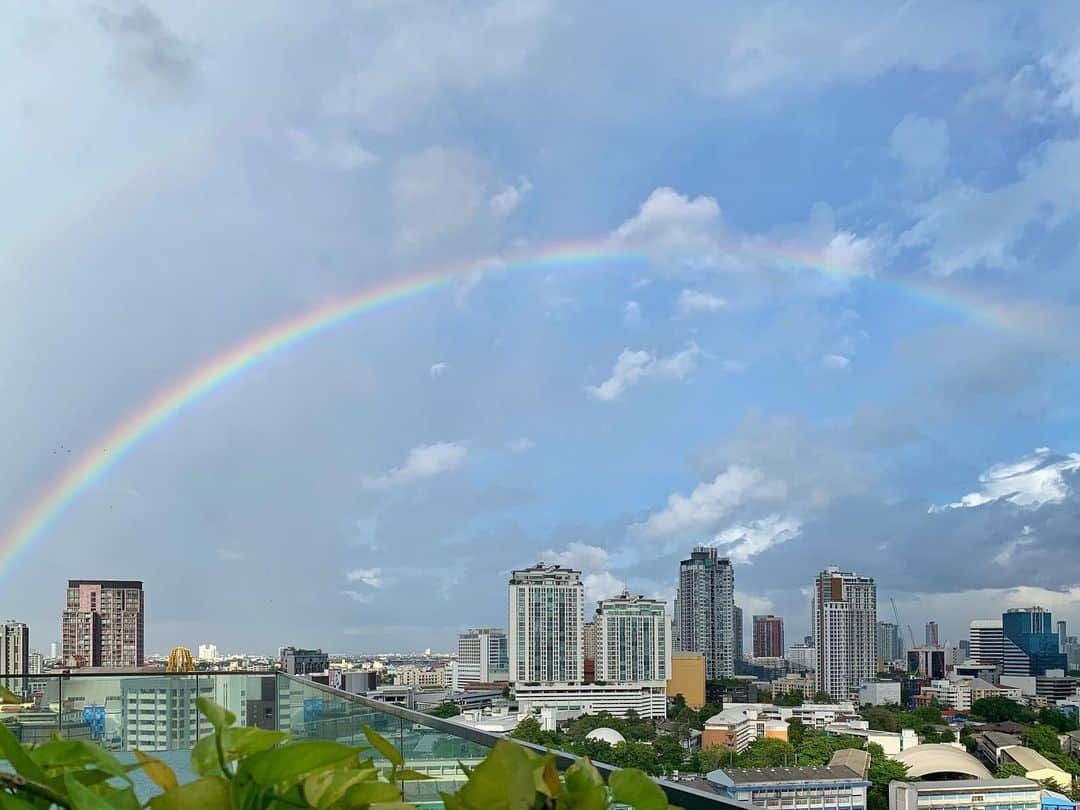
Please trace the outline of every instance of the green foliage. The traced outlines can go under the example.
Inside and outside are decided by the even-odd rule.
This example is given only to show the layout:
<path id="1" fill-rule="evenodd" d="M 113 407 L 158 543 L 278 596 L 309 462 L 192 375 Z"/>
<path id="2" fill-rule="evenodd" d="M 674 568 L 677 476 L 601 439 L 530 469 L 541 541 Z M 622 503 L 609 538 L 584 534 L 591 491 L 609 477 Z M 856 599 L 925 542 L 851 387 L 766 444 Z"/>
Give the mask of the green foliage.
<path id="1" fill-rule="evenodd" d="M 823 691 L 819 691 L 814 694 L 811 703 L 822 703 L 829 704 L 833 703 L 833 697 L 826 692 Z"/>
<path id="2" fill-rule="evenodd" d="M 461 714 L 461 708 L 455 703 L 451 701 L 444 701 L 428 712 L 433 716 L 441 718 L 450 718 Z"/>
<path id="3" fill-rule="evenodd" d="M 908 769 L 906 765 L 888 758 L 879 744 L 871 743 L 866 747 L 871 757 L 868 777 L 871 782 L 871 786 L 868 791 L 868 810 L 887 810 L 889 803 L 888 789 L 890 781 L 907 779 Z"/>
<path id="4" fill-rule="evenodd" d="M 1080 775 L 1080 763 L 1066 755 L 1062 752 L 1057 730 L 1049 725 L 1035 725 L 1022 735 L 1022 740 L 1024 744 L 1041 754 L 1063 770 L 1074 775 Z"/>
<path id="5" fill-rule="evenodd" d="M 24 748 L 7 728 L 0 723 L 0 758 L 10 769 L 0 769 L 0 809 L 5 810 L 142 810 L 132 787 L 130 772 L 141 768 L 161 792 L 145 803 L 149 810 L 358 810 L 365 808 L 391 810 L 412 807 L 402 802 L 405 782 L 429 778 L 405 767 L 403 755 L 387 740 L 370 728 L 361 727 L 371 748 L 324 740 L 289 741 L 288 734 L 235 726 L 236 717 L 222 708 L 199 698 L 198 708 L 216 730 L 192 750 L 192 766 L 200 778 L 181 786 L 169 766 L 150 755 L 136 751 L 137 763 L 125 766 L 97 744 L 57 739 L 35 748 Z M 615 772 L 607 786 L 589 759 L 581 759 L 560 776 L 553 755 L 541 755 L 508 741 L 499 741 L 487 757 L 471 771 L 458 793 L 441 795 L 447 810 L 542 808 L 546 810 L 610 810 L 616 803 L 641 810 L 667 810 L 666 796 L 645 771 L 660 771 L 660 760 L 681 764 L 684 752 L 675 737 L 663 735 L 652 745 L 630 740 L 613 747 L 594 740 L 616 756 L 643 766 Z M 527 718 L 517 729 L 527 736 L 545 735 L 534 718 Z M 391 765 L 380 771 L 369 753 L 373 750 Z M 629 724 L 643 722 L 630 716 Z"/>
<path id="6" fill-rule="evenodd" d="M 1009 721 L 1024 723 L 1031 723 L 1035 718 L 1034 714 L 1025 707 L 1009 698 L 998 696 L 979 699 L 972 704 L 971 716 L 993 723 Z"/>
<path id="7" fill-rule="evenodd" d="M 891 732 L 897 732 L 899 728 L 897 713 L 883 706 L 868 706 L 862 709 L 860 713 L 863 719 L 867 721 L 870 729 Z"/>
<path id="8" fill-rule="evenodd" d="M 685 749 L 675 736 L 666 734 L 657 736 L 652 742 L 653 754 L 665 772 L 681 769 L 686 755 Z"/>
<path id="9" fill-rule="evenodd" d="M 1022 777 L 1026 776 L 1026 769 L 1015 763 L 1009 762 L 1005 762 L 994 772 L 994 777 L 999 779 L 1017 776 Z"/>
<path id="10" fill-rule="evenodd" d="M 700 773 L 706 773 L 733 762 L 733 755 L 730 749 L 725 746 L 713 745 L 699 750 L 692 755 L 687 768 L 693 772 Z"/>
<path id="11" fill-rule="evenodd" d="M 792 718 L 788 723 L 788 740 L 797 750 L 805 739 L 807 735 L 807 730 L 805 725 L 797 718 Z"/>
<path id="12" fill-rule="evenodd" d="M 1060 733 L 1064 733 L 1077 730 L 1078 726 L 1077 721 L 1059 710 L 1048 708 L 1044 708 L 1040 710 L 1038 717 L 1039 722 L 1050 726 Z"/>
<path id="13" fill-rule="evenodd" d="M 754 768 L 777 767 L 794 764 L 795 756 L 795 750 L 789 742 L 773 738 L 759 737 L 750 744 L 738 757 L 738 763 L 739 767 Z"/>
<path id="14" fill-rule="evenodd" d="M 787 707 L 794 707 L 801 706 L 805 700 L 803 690 L 794 690 L 787 693 L 775 695 L 773 699 L 773 703 L 778 706 Z"/>

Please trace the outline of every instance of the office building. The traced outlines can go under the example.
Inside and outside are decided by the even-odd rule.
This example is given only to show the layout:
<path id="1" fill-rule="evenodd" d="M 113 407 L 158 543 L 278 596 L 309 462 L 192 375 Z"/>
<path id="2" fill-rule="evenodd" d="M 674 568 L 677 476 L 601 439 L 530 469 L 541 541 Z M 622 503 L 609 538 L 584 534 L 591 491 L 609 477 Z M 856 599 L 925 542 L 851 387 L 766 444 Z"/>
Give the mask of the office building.
<path id="1" fill-rule="evenodd" d="M 583 624 L 583 657 L 587 664 L 590 661 L 595 662 L 596 654 L 596 635 L 594 623 L 590 621 Z"/>
<path id="2" fill-rule="evenodd" d="M 196 698 L 217 699 L 214 679 L 208 678 L 139 677 L 122 679 L 120 685 L 122 736 L 122 749 L 127 750 L 158 751 L 191 749 L 199 739 L 212 733 L 212 725 L 197 711 Z"/>
<path id="3" fill-rule="evenodd" d="M 837 753 L 828 765 L 805 767 L 735 768 L 723 767 L 708 774 L 707 779 L 715 791 L 726 798 L 767 810 L 798 807 L 810 807 L 816 810 L 864 810 L 867 806 L 868 790 L 872 783 L 867 779 L 868 755 L 864 752 L 849 749 Z"/>
<path id="4" fill-rule="evenodd" d="M 819 574 L 815 583 L 815 645 L 817 649 L 817 688 L 835 699 L 847 699 L 862 682 L 871 680 L 875 677 L 877 648 L 876 637 L 876 586 L 872 578 L 830 567 Z"/>
<path id="5" fill-rule="evenodd" d="M 1009 610 L 1002 615 L 1002 649 L 1003 657 L 1002 676 L 1045 676 L 1048 670 L 1067 670 L 1067 656 L 1059 651 L 1059 639 L 1052 622 L 1051 611 L 1038 607 Z"/>
<path id="6" fill-rule="evenodd" d="M 71 667 L 96 666 L 118 668 L 142 667 L 144 663 L 144 593 L 141 581 L 103 580 L 69 580 L 62 620 L 62 657 L 65 665 Z"/>
<path id="7" fill-rule="evenodd" d="M 28 690 L 28 677 L 30 670 L 29 627 L 24 623 L 11 620 L 0 625 L 0 675 L 7 676 L 0 679 L 0 684 L 21 697 L 26 695 Z"/>
<path id="8" fill-rule="evenodd" d="M 923 678 L 936 679 L 944 678 L 948 670 L 945 647 L 931 647 L 921 646 L 907 652 L 909 674 Z"/>
<path id="9" fill-rule="evenodd" d="M 334 688 L 354 694 L 364 694 L 378 690 L 378 674 L 373 670 L 344 670 L 336 668 L 329 669 L 328 685 Z"/>
<path id="10" fill-rule="evenodd" d="M 467 684 L 484 684 L 508 681 L 509 674 L 506 632 L 499 628 L 476 628 L 467 630 L 458 636 L 457 655 L 454 689 L 458 689 Z"/>
<path id="11" fill-rule="evenodd" d="M 1041 810 L 1042 788 L 1037 782 L 1021 777 L 1011 777 L 1002 779 L 966 779 L 910 782 L 892 781 L 889 785 L 889 810 L 939 810 L 944 807 L 953 810 Z"/>
<path id="12" fill-rule="evenodd" d="M 50 642 L 49 649 L 49 658 L 54 660 L 58 659 L 59 655 L 59 646 L 57 642 L 53 641 L 54 642 Z"/>
<path id="13" fill-rule="evenodd" d="M 753 654 L 755 658 L 766 657 L 782 658 L 784 654 L 784 635 L 783 618 L 771 615 L 757 615 L 753 617 Z"/>
<path id="14" fill-rule="evenodd" d="M 670 619 L 666 616 L 666 603 L 662 600 L 652 599 L 624 592 L 619 596 L 599 601 L 593 623 L 595 636 L 595 680 L 600 681 L 630 683 L 649 683 L 664 687 L 671 674 L 671 655 Z"/>
<path id="15" fill-rule="evenodd" d="M 542 563 L 530 568 L 513 571 L 509 584 L 509 621 L 508 650 L 510 681 L 516 684 L 531 682 L 550 683 L 581 683 L 584 679 L 583 626 L 584 590 L 579 571 Z"/>
<path id="16" fill-rule="evenodd" d="M 1063 620 L 1059 620 L 1056 625 L 1057 633 L 1059 644 L 1059 652 L 1065 653 L 1066 649 L 1066 645 L 1068 641 L 1067 630 L 1067 623 Z"/>
<path id="17" fill-rule="evenodd" d="M 45 669 L 45 661 L 44 657 L 41 653 L 32 651 L 29 656 L 29 675 L 40 675 L 44 673 Z"/>
<path id="18" fill-rule="evenodd" d="M 874 705 L 878 706 L 891 705 L 901 705 L 901 684 L 897 681 L 869 681 L 860 684 L 858 691 L 859 705 Z"/>
<path id="19" fill-rule="evenodd" d="M 448 668 L 444 667 L 422 668 L 411 665 L 405 665 L 396 668 L 394 675 L 394 684 L 401 686 L 414 686 L 423 688 L 442 687 L 449 685 Z"/>
<path id="20" fill-rule="evenodd" d="M 217 646 L 213 644 L 203 644 L 198 646 L 198 660 L 202 662 L 213 662 L 219 660 L 219 654 Z"/>
<path id="21" fill-rule="evenodd" d="M 969 628 L 969 645 L 971 661 L 982 664 L 989 664 L 1001 666 L 1003 662 L 1003 625 L 1001 619 L 980 619 L 971 622 Z"/>
<path id="22" fill-rule="evenodd" d="M 737 668 L 739 662 L 743 661 L 744 657 L 743 632 L 744 630 L 742 608 L 736 605 L 733 608 L 733 625 L 734 647 L 734 660 Z"/>
<path id="23" fill-rule="evenodd" d="M 283 672 L 290 675 L 299 676 L 325 672 L 329 669 L 329 656 L 320 649 L 306 649 L 289 646 L 280 649 L 279 661 L 280 667 Z"/>
<path id="24" fill-rule="evenodd" d="M 608 683 L 579 684 L 560 682 L 532 683 L 519 682 L 515 685 L 514 692 L 521 717 L 545 709 L 554 708 L 569 718 L 606 711 L 618 717 L 624 717 L 631 709 L 641 718 L 664 718 L 667 714 L 667 698 L 665 685 L 650 683 Z"/>
<path id="25" fill-rule="evenodd" d="M 966 639 L 961 639 L 958 643 L 958 650 L 959 662 L 966 662 L 971 660 L 970 642 Z"/>
<path id="26" fill-rule="evenodd" d="M 888 622 L 877 622 L 877 665 L 882 666 L 903 659 L 904 653 L 900 628 L 896 624 Z"/>
<path id="27" fill-rule="evenodd" d="M 812 643 L 800 642 L 790 645 L 787 650 L 786 659 L 794 666 L 798 669 L 812 671 L 817 669 L 817 649 Z"/>
<path id="28" fill-rule="evenodd" d="M 674 623 L 678 626 L 679 650 L 685 652 L 699 652 L 705 656 L 707 677 L 711 679 L 733 677 L 736 646 L 735 628 L 734 575 L 730 560 L 719 556 L 715 548 L 698 547 L 694 549 L 690 557 L 680 562 L 677 610 Z"/>
<path id="29" fill-rule="evenodd" d="M 700 653 L 673 652 L 671 659 L 671 675 L 667 685 L 667 696 L 673 698 L 681 694 L 689 708 L 700 709 L 706 703 L 705 692 L 706 668 L 704 656 Z"/>
<path id="30" fill-rule="evenodd" d="M 925 626 L 924 642 L 926 646 L 939 646 L 939 633 L 937 621 L 928 621 Z"/>

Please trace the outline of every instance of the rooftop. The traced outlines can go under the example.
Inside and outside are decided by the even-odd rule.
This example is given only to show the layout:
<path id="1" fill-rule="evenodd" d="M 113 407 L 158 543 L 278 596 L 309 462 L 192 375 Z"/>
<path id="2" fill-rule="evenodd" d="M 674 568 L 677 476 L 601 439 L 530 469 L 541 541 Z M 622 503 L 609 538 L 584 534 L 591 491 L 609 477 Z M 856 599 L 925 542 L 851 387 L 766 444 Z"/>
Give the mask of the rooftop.
<path id="1" fill-rule="evenodd" d="M 954 780 L 920 781 L 913 784 L 921 790 L 945 790 L 968 791 L 974 788 L 1009 788 L 1024 787 L 1039 788 L 1038 784 L 1031 780 L 1023 777 L 987 778 Z"/>
<path id="2" fill-rule="evenodd" d="M 1028 771 L 1049 770 L 1064 770 L 1035 750 L 1023 746 L 1017 745 L 1005 748 L 1003 754 L 1014 762 Z"/>
<path id="3" fill-rule="evenodd" d="M 859 773 L 845 766 L 839 765 L 827 765 L 810 767 L 740 768 L 723 768 L 709 774 L 710 781 L 737 786 L 762 785 L 795 782 L 860 781 L 865 778 Z"/>

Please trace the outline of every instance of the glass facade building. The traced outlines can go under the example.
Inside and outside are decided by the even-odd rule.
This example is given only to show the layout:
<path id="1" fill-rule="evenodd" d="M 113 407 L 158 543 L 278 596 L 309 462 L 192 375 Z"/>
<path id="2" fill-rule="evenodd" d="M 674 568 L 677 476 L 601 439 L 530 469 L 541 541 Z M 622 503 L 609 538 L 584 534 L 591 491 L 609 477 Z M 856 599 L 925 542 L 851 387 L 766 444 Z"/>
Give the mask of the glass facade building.
<path id="1" fill-rule="evenodd" d="M 1060 651 L 1059 638 L 1050 611 L 1038 607 L 1009 610 L 1002 615 L 1003 676 L 1043 676 L 1050 670 L 1068 670 L 1067 656 Z"/>

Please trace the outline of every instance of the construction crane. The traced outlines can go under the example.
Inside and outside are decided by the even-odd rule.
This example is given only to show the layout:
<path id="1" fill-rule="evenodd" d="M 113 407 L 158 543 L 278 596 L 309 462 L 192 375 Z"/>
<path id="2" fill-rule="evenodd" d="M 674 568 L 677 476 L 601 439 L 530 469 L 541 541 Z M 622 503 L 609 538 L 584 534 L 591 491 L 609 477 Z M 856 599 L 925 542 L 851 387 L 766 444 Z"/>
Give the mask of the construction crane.
<path id="1" fill-rule="evenodd" d="M 890 601 L 894 615 L 895 622 L 899 633 L 899 628 L 902 626 L 894 598 L 890 597 Z M 912 627 L 909 622 L 906 626 L 908 630 L 911 641 L 912 648 L 917 647 L 917 645 Z"/>

